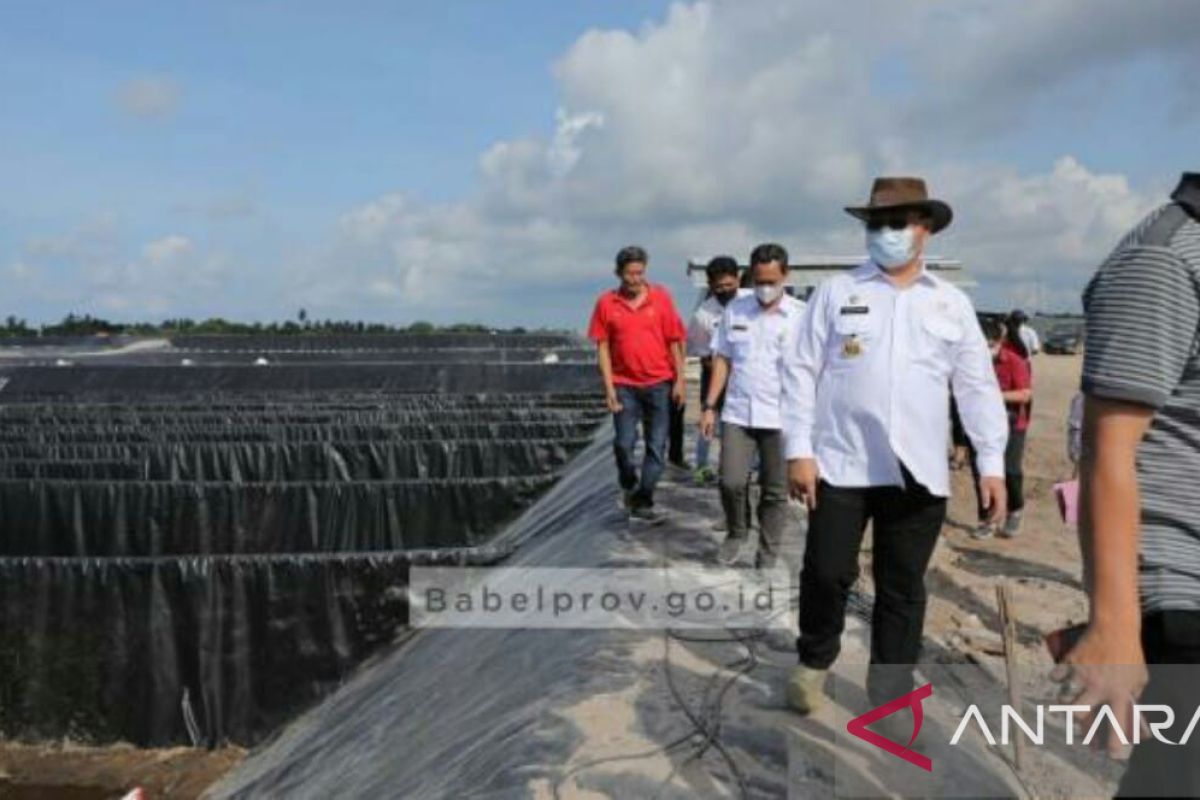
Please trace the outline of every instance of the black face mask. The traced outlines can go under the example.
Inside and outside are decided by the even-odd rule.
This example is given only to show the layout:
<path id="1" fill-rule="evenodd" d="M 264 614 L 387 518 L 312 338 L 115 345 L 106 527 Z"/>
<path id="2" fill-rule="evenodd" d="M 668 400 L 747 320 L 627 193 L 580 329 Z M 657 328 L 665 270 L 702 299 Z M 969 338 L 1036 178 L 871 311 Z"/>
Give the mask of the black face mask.
<path id="1" fill-rule="evenodd" d="M 714 291 L 713 295 L 723 307 L 727 304 L 736 297 L 737 291 L 736 289 L 731 291 Z"/>

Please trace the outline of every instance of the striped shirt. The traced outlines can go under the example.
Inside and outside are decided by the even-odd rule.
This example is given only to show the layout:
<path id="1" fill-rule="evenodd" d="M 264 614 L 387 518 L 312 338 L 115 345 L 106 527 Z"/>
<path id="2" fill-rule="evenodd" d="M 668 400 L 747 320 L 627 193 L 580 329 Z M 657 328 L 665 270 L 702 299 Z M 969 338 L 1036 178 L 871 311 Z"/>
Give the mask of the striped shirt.
<path id="1" fill-rule="evenodd" d="M 1140 592 L 1144 612 L 1172 609 L 1200 610 L 1200 495 L 1194 485 L 1200 473 L 1200 173 L 1186 173 L 1170 203 L 1154 211 L 1120 242 L 1084 291 L 1084 304 L 1087 315 L 1083 389 L 1090 396 L 1141 404 L 1157 412 L 1137 454 L 1141 499 Z"/>

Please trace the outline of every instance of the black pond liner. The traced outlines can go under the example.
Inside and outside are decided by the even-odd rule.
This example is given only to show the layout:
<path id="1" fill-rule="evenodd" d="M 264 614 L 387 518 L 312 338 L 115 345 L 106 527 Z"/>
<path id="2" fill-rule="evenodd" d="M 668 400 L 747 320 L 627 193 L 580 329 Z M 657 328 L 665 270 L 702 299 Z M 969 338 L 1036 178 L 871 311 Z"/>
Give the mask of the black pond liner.
<path id="1" fill-rule="evenodd" d="M 465 547 L 485 541 L 553 484 L 558 476 L 550 474 L 513 478 L 311 483 L 243 483 L 0 481 L 0 556 L 103 557 L 403 550 L 426 547 Z"/>
<path id="2" fill-rule="evenodd" d="M 108 400 L 118 402 L 161 396 L 193 401 L 198 394 L 255 394 L 285 392 L 309 393 L 355 391 L 434 393 L 518 393 L 550 389 L 558 393 L 595 393 L 598 383 L 594 364 L 502 364 L 490 363 L 354 364 L 336 363 L 332 364 L 283 364 L 263 366 L 143 366 L 131 365 L 111 366 L 79 365 L 70 367 L 38 366 L 12 368 L 2 373 L 6 382 L 0 389 L 0 403 L 10 397 L 28 401 L 40 398 Z"/>
<path id="3" fill-rule="evenodd" d="M 90 413 L 74 410 L 57 413 L 19 414 L 7 408 L 2 422 L 7 429 L 44 428 L 60 429 L 67 428 L 103 429 L 140 428 L 226 428 L 234 424 L 274 425 L 283 424 L 331 425 L 360 424 L 409 424 L 428 421 L 476 423 L 483 422 L 570 422 L 603 416 L 605 412 L 593 409 L 509 407 L 419 408 L 410 409 L 368 408 L 335 410 L 311 409 L 302 406 L 279 409 L 208 413 L 139 412 L 132 410 L 125 413 Z"/>
<path id="4" fill-rule="evenodd" d="M 374 440 L 416 441 L 491 438 L 508 439 L 576 438 L 595 429 L 595 419 L 567 422 L 491 422 L 471 423 L 449 422 L 420 422 L 409 425 L 355 425 L 333 426 L 279 425 L 204 427 L 195 429 L 181 428 L 161 430 L 150 428 L 133 428 L 110 430 L 98 428 L 61 428 L 5 430 L 0 432 L 0 445 L 129 444 L 176 443 L 187 444 L 269 442 L 336 442 Z"/>
<path id="5" fill-rule="evenodd" d="M 305 349 L 294 351 L 278 350 L 274 348 L 226 350 L 169 349 L 150 352 L 117 352 L 98 350 L 93 352 L 73 353 L 66 357 L 83 364 L 96 365 L 130 364 L 176 366 L 186 359 L 194 365 L 247 365 L 259 358 L 266 358 L 270 364 L 355 363 L 388 362 L 394 363 L 457 362 L 482 363 L 502 363 L 595 362 L 596 354 L 594 348 L 555 345 L 550 347 L 493 349 L 475 348 L 426 350 L 422 349 L 359 349 L 337 350 Z M 33 353 L 24 354 L 23 364 L 53 365 L 62 353 Z"/>
<path id="6" fill-rule="evenodd" d="M 212 482 L 371 481 L 440 476 L 458 478 L 512 477 L 563 468 L 591 439 L 585 438 L 509 439 L 434 439 L 407 441 L 348 441 L 332 443 L 272 443 L 89 445 L 0 445 L 0 479 L 190 481 Z"/>
<path id="7" fill-rule="evenodd" d="M 283 397 L 268 390 L 256 392 L 246 391 L 234 395 L 190 390 L 186 393 L 137 394 L 119 401 L 106 401 L 90 395 L 85 399 L 76 394 L 64 394 L 54 399 L 52 405 L 12 391 L 0 390 L 0 403 L 6 407 L 6 414 L 36 414 L 63 410 L 84 413 L 135 413 L 164 412 L 184 414 L 224 411 L 258 411 L 287 410 L 302 406 L 309 409 L 356 410 L 367 408 L 396 409 L 453 409 L 513 407 L 544 408 L 595 408 L 595 398 L 576 392 L 524 392 L 499 395 L 482 392 L 446 393 L 407 392 L 368 388 L 364 390 L 329 390 L 317 392 L 291 390 Z M 12 369 L 5 377 L 11 382 Z"/>
<path id="8" fill-rule="evenodd" d="M 406 636 L 408 570 L 411 563 L 486 564 L 502 559 L 527 538 L 552 530 L 564 509 L 559 481 L 584 455 L 608 451 L 594 367 L 523 364 L 338 364 L 232 368 L 127 366 L 4 369 L 0 389 L 0 736 L 20 740 L 62 739 L 99 744 L 125 740 L 141 746 L 254 744 L 342 683 L 365 658 Z"/>
<path id="9" fill-rule="evenodd" d="M 475 333 L 431 333 L 427 334 L 379 334 L 359 335 L 345 334 L 251 335 L 178 335 L 171 338 L 171 345 L 181 349 L 244 351 L 286 351 L 327 350 L 344 351 L 421 349 L 433 351 L 447 349 L 485 349 L 579 347 L 583 343 L 579 337 L 569 334 L 497 334 Z"/>

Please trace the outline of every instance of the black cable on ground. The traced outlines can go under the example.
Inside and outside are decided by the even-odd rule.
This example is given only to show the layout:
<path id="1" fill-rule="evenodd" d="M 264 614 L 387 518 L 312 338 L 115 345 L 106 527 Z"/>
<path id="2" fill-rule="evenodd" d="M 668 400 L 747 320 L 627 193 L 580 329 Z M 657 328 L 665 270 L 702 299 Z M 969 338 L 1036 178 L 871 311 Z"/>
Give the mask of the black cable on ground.
<path id="1" fill-rule="evenodd" d="M 728 767 L 744 800 L 749 798 L 749 788 L 744 774 L 720 736 L 724 701 L 730 689 L 743 677 L 754 671 L 762 663 L 755 644 L 765 637 L 765 629 L 725 629 L 725 635 L 705 635 L 685 633 L 672 629 L 663 629 L 664 671 L 669 691 L 687 718 L 693 730 L 660 747 L 597 759 L 578 765 L 567 772 L 551 785 L 555 800 L 561 800 L 560 787 L 569 779 L 589 769 L 606 764 L 640 760 L 673 752 L 691 743 L 693 750 L 682 762 L 674 765 L 653 797 L 658 798 L 683 766 L 703 757 L 711 747 L 718 752 Z M 723 665 L 709 676 L 703 693 L 707 697 L 721 670 L 735 670 L 721 685 L 716 695 L 701 712 L 696 712 L 688 705 L 676 683 L 671 662 L 671 640 L 701 644 L 741 644 L 746 652 L 742 657 Z M 658 566 L 666 570 L 671 562 L 664 551 L 659 550 Z"/>
<path id="2" fill-rule="evenodd" d="M 739 679 L 757 668 L 759 662 L 756 651 L 749 642 L 762 637 L 741 636 L 731 631 L 731 637 L 723 640 L 718 637 L 688 637 L 670 629 L 664 632 L 665 653 L 664 658 L 664 670 L 669 690 L 676 702 L 682 709 L 697 733 L 703 734 L 703 738 L 694 752 L 687 757 L 682 764 L 675 764 L 653 797 L 657 798 L 670 783 L 683 765 L 703 757 L 710 747 L 716 749 L 726 763 L 738 785 L 742 797 L 746 799 L 749 795 L 744 775 L 731 754 L 720 739 L 721 715 L 726 694 Z M 702 717 L 698 717 L 688 706 L 676 684 L 671 666 L 670 644 L 672 640 L 714 643 L 723 642 L 739 642 L 746 648 L 746 655 L 742 658 L 724 665 L 723 669 L 730 669 L 745 664 L 725 681 L 713 701 L 709 703 Z M 716 676 L 715 671 L 709 681 Z M 709 692 L 706 686 L 705 695 Z"/>

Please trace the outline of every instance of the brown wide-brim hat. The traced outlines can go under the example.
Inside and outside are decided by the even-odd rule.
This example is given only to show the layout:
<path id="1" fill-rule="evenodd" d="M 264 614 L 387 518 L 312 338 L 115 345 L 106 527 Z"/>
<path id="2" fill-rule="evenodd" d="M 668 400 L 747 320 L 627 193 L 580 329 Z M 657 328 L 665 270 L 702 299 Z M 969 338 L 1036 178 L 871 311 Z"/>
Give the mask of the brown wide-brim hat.
<path id="1" fill-rule="evenodd" d="M 868 204 L 864 206 L 845 207 L 845 211 L 856 218 L 865 221 L 881 212 L 897 210 L 918 210 L 931 218 L 931 233 L 938 233 L 949 225 L 953 217 L 952 209 L 948 204 L 940 200 L 929 198 L 924 179 L 912 177 L 880 177 L 875 179 Z"/>

